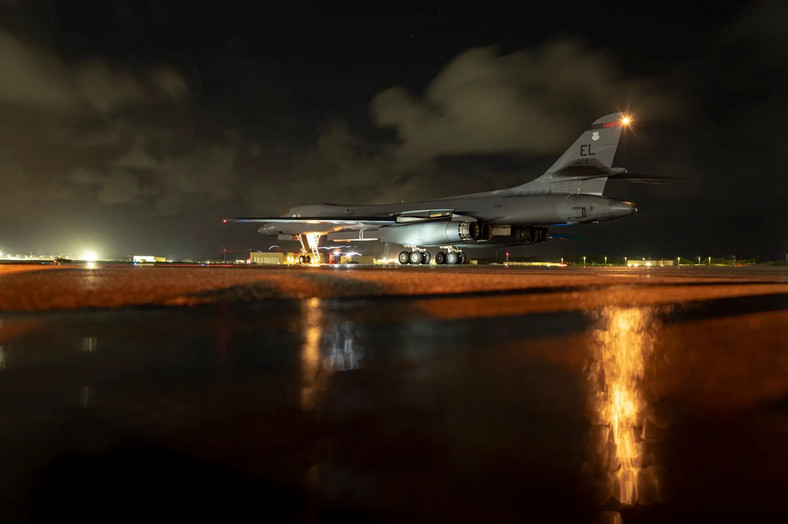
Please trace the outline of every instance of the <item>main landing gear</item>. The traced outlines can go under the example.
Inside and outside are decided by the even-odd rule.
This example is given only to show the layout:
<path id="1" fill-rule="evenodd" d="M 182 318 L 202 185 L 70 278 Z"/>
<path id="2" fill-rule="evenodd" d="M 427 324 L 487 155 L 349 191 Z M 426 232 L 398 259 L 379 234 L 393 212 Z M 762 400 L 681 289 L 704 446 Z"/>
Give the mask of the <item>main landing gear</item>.
<path id="1" fill-rule="evenodd" d="M 400 264 L 412 264 L 416 265 L 421 264 L 429 264 L 431 260 L 431 254 L 425 250 L 419 250 L 415 249 L 412 251 L 403 251 L 399 253 L 398 260 Z"/>
<path id="2" fill-rule="evenodd" d="M 436 253 L 435 258 L 436 264 L 465 264 L 467 261 L 466 255 L 461 252 L 453 250 L 449 250 L 448 252 L 440 251 Z"/>
<path id="3" fill-rule="evenodd" d="M 414 251 L 403 251 L 399 253 L 398 259 L 399 263 L 403 265 L 410 264 L 414 265 L 423 264 L 429 264 L 431 260 L 431 254 L 425 250 L 414 248 Z M 464 264 L 468 261 L 465 254 L 457 250 L 450 247 L 447 251 L 439 251 L 435 256 L 435 263 L 440 265 L 445 264 Z"/>

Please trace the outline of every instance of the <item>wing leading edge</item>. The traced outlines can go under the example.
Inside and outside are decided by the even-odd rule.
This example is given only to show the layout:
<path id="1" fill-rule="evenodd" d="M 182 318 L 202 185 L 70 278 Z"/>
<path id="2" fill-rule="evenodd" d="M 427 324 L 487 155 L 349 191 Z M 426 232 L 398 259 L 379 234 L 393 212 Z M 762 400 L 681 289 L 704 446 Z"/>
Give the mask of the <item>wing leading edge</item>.
<path id="1" fill-rule="evenodd" d="M 325 224 L 348 225 L 383 225 L 396 223 L 396 218 L 366 217 L 340 218 L 333 217 L 252 217 L 228 218 L 223 220 L 224 223 L 272 223 L 295 224 Z"/>

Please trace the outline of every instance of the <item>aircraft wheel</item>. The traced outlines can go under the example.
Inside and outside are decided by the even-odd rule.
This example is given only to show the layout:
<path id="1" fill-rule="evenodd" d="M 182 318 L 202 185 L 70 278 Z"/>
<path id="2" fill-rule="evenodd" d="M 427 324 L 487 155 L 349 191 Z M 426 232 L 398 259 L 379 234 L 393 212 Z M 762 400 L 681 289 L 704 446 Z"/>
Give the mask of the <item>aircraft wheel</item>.
<path id="1" fill-rule="evenodd" d="M 457 264 L 459 259 L 458 253 L 454 252 L 450 252 L 446 254 L 446 263 L 449 264 Z"/>
<path id="2" fill-rule="evenodd" d="M 420 264 L 422 260 L 422 253 L 418 251 L 412 251 L 409 255 L 409 260 L 411 264 Z"/>
<path id="3" fill-rule="evenodd" d="M 400 264 L 408 264 L 410 261 L 410 253 L 407 251 L 403 251 L 399 253 L 398 259 Z"/>
<path id="4" fill-rule="evenodd" d="M 306 264 L 310 264 L 311 262 L 311 258 L 308 254 L 306 257 L 305 255 L 305 262 Z"/>
<path id="5" fill-rule="evenodd" d="M 425 251 L 421 253 L 421 264 L 423 264 L 427 265 L 430 263 L 431 257 L 430 253 L 426 251 Z"/>
<path id="6" fill-rule="evenodd" d="M 305 256 L 303 255 L 302 254 L 299 258 L 299 263 L 304 264 L 305 262 Z"/>
<path id="7" fill-rule="evenodd" d="M 438 251 L 435 256 L 435 260 L 436 264 L 441 265 L 446 263 L 446 253 L 442 251 Z"/>
<path id="8" fill-rule="evenodd" d="M 458 264 L 464 264 L 467 262 L 467 258 L 465 254 L 463 253 L 458 253 Z"/>

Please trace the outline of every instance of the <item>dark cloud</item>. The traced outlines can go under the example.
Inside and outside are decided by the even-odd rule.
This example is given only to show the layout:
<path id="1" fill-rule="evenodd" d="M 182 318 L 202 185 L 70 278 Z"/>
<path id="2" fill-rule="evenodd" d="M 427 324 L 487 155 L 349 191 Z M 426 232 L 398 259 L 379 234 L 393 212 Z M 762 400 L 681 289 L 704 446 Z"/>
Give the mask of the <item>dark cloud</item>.
<path id="1" fill-rule="evenodd" d="M 372 114 L 379 126 L 396 126 L 401 143 L 397 155 L 405 162 L 458 154 L 515 152 L 535 155 L 555 152 L 577 134 L 578 119 L 596 118 L 606 111 L 625 110 L 629 99 L 636 100 L 641 110 L 667 116 L 677 113 L 682 105 L 678 93 L 654 90 L 655 79 L 632 79 L 620 71 L 610 53 L 591 49 L 589 45 L 576 40 L 559 39 L 536 48 L 503 55 L 490 47 L 467 50 L 455 58 L 429 83 L 422 96 L 415 96 L 400 87 L 393 87 L 377 95 L 372 103 Z"/>
<path id="2" fill-rule="evenodd" d="M 111 204 L 128 203 L 134 202 L 139 193 L 139 183 L 135 175 L 126 171 L 118 170 L 113 170 L 103 183 L 101 188 L 97 195 L 99 202 Z"/>
<path id="3" fill-rule="evenodd" d="M 97 58 L 69 64 L 50 51 L 28 44 L 4 31 L 0 31 L 0 68 L 3 72 L 3 79 L 0 83 L 0 101 L 28 106 L 34 108 L 59 112 L 83 111 L 89 108 L 104 116 L 124 107 L 145 103 L 165 97 L 177 99 L 187 94 L 186 82 L 177 72 L 161 66 L 148 68 L 138 73 L 119 67 L 112 67 L 105 61 Z"/>

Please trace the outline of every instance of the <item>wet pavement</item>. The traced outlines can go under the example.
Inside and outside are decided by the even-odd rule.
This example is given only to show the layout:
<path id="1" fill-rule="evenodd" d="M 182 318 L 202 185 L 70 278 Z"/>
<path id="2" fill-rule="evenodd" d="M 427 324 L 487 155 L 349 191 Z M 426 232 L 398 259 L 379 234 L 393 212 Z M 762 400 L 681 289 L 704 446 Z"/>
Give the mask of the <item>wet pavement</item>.
<path id="1" fill-rule="evenodd" d="M 325 521 L 652 522 L 784 521 L 788 516 L 784 498 L 788 482 L 788 276 L 786 269 L 663 269 L 311 268 L 277 269 L 0 266 L 0 518 L 5 522 L 76 520 L 131 521 L 171 518 L 313 522 Z"/>

